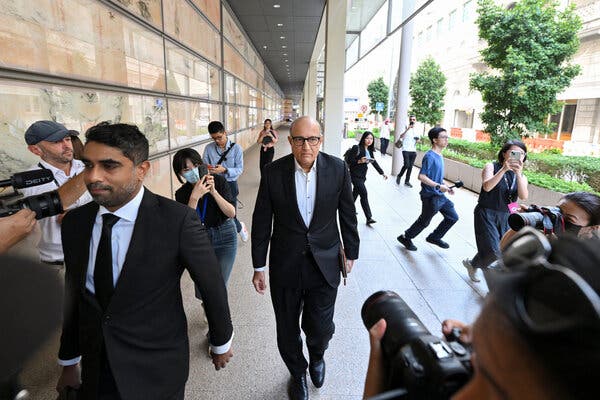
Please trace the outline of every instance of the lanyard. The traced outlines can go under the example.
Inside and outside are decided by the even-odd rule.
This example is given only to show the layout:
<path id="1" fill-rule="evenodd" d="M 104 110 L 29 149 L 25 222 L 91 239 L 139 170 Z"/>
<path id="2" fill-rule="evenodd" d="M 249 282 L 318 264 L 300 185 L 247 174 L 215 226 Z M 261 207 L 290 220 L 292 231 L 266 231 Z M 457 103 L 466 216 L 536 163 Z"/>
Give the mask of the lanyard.
<path id="1" fill-rule="evenodd" d="M 508 190 L 508 194 L 509 200 L 511 203 L 515 200 L 513 196 L 513 194 L 516 184 L 516 178 L 517 180 L 516 174 L 513 173 L 513 178 L 511 183 L 509 186 L 508 180 L 505 173 L 503 176 L 504 182 L 506 183 Z"/>
<path id="2" fill-rule="evenodd" d="M 200 211 L 200 204 L 196 209 L 197 213 L 203 224 L 205 223 L 206 212 L 207 208 L 207 194 L 206 194 L 203 199 L 202 211 Z"/>
<path id="3" fill-rule="evenodd" d="M 60 187 L 60 186 L 54 175 L 54 173 L 52 173 L 53 175 L 53 180 L 56 186 L 59 187 Z M 41 164 L 41 163 L 42 162 L 38 163 L 38 165 L 41 169 L 46 170 L 50 170 Z"/>

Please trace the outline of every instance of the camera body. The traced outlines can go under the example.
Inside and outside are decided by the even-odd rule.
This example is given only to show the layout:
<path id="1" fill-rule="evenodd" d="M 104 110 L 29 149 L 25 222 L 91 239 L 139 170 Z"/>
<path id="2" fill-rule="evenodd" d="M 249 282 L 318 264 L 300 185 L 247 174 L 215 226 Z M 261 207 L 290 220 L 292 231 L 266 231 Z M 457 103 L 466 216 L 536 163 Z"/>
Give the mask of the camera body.
<path id="1" fill-rule="evenodd" d="M 539 207 L 535 205 L 531 205 L 527 211 L 528 212 L 510 214 L 508 218 L 508 223 L 511 229 L 517 232 L 525 226 L 530 226 L 536 229 L 541 230 L 547 233 L 552 233 L 559 234 L 565 232 L 565 220 L 559 207 Z"/>
<path id="2" fill-rule="evenodd" d="M 262 142 L 263 145 L 266 145 L 273 142 L 273 138 L 269 135 L 267 135 L 263 137 Z M 273 131 L 269 130 L 268 129 L 267 133 L 271 133 Z"/>
<path id="3" fill-rule="evenodd" d="M 13 187 L 13 191 L 0 197 L 0 218 L 9 216 L 17 212 L 22 209 L 30 209 L 36 213 L 36 219 L 40 219 L 59 214 L 63 212 L 62 203 L 57 191 L 48 192 L 24 198 L 15 189 L 21 189 L 44 184 L 52 182 L 54 178 L 52 172 L 46 169 L 41 169 L 37 170 L 32 170 L 14 174 L 10 179 L 0 181 L 0 187 Z"/>
<path id="4" fill-rule="evenodd" d="M 432 335 L 397 293 L 390 291 L 380 291 L 371 295 L 365 302 L 361 311 L 363 322 L 368 329 L 381 318 L 387 319 L 387 330 L 381 342 L 387 370 L 387 390 L 404 388 L 407 392 L 403 399 L 448 399 L 470 379 L 472 372 L 470 347 L 457 341 L 461 333 L 456 330 L 445 339 Z"/>

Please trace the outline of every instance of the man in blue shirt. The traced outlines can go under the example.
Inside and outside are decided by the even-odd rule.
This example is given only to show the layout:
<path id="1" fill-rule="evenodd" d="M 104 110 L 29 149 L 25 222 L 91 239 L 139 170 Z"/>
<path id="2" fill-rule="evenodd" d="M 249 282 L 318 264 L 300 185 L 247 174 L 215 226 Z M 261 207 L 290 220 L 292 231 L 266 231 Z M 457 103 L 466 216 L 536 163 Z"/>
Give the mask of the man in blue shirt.
<path id="1" fill-rule="evenodd" d="M 427 237 L 426 241 L 445 249 L 449 248 L 449 244 L 442 240 L 447 231 L 457 222 L 459 218 L 454 208 L 453 202 L 446 197 L 444 193 L 454 194 L 453 189 L 444 184 L 444 161 L 441 152 L 448 144 L 448 135 L 445 129 L 440 127 L 434 127 L 427 133 L 432 144 L 432 149 L 427 152 L 422 161 L 421 170 L 418 178 L 421 182 L 422 189 L 420 193 L 422 204 L 422 211 L 420 217 L 405 232 L 396 238 L 409 250 L 414 251 L 418 249 L 411 240 L 423 231 L 430 223 L 434 215 L 439 212 L 444 216 L 443 220 L 433 232 Z"/>
<path id="2" fill-rule="evenodd" d="M 208 130 L 213 142 L 208 144 L 205 148 L 203 156 L 203 160 L 207 165 L 211 174 L 219 174 L 226 178 L 233 198 L 233 202 L 237 212 L 237 198 L 239 191 L 237 180 L 239 176 L 243 173 L 243 150 L 238 144 L 231 142 L 228 138 L 223 124 L 218 121 L 211 121 L 208 126 Z M 244 242 L 248 241 L 248 232 L 244 223 L 238 221 L 237 216 L 234 219 L 237 231 Z"/>

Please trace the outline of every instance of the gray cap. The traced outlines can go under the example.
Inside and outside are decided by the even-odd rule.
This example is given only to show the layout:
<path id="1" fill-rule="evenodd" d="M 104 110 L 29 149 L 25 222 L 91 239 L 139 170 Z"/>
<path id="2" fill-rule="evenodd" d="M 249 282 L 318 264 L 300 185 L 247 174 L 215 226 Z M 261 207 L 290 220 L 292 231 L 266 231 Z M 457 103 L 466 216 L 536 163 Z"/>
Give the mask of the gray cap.
<path id="1" fill-rule="evenodd" d="M 34 123 L 25 131 L 25 140 L 28 145 L 33 145 L 38 143 L 41 141 L 58 142 L 70 135 L 69 132 L 64 125 L 53 121 L 42 120 Z"/>

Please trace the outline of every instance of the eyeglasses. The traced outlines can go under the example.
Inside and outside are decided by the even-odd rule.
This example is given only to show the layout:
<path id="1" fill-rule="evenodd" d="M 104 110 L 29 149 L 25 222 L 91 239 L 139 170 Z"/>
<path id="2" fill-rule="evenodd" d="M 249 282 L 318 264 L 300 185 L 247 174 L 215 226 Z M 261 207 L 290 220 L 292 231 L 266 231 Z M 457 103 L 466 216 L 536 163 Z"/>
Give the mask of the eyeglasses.
<path id="1" fill-rule="evenodd" d="M 436 138 L 438 139 L 447 139 L 450 137 L 446 136 L 441 136 L 441 135 Z"/>
<path id="2" fill-rule="evenodd" d="M 548 258 L 552 249 L 550 243 L 544 234 L 530 227 L 525 227 L 520 231 L 503 251 L 503 256 L 497 264 L 503 271 L 489 271 L 486 276 L 499 304 L 512 320 L 532 334 L 552 334 L 584 328 L 589 325 L 598 327 L 600 323 L 600 296 L 581 276 L 571 269 L 560 265 L 549 263 Z"/>
<path id="3" fill-rule="evenodd" d="M 305 142 L 308 142 L 310 146 L 316 146 L 320 143 L 321 137 L 317 136 L 306 137 L 296 136 L 292 136 L 292 141 L 295 146 L 299 147 L 303 146 Z"/>

